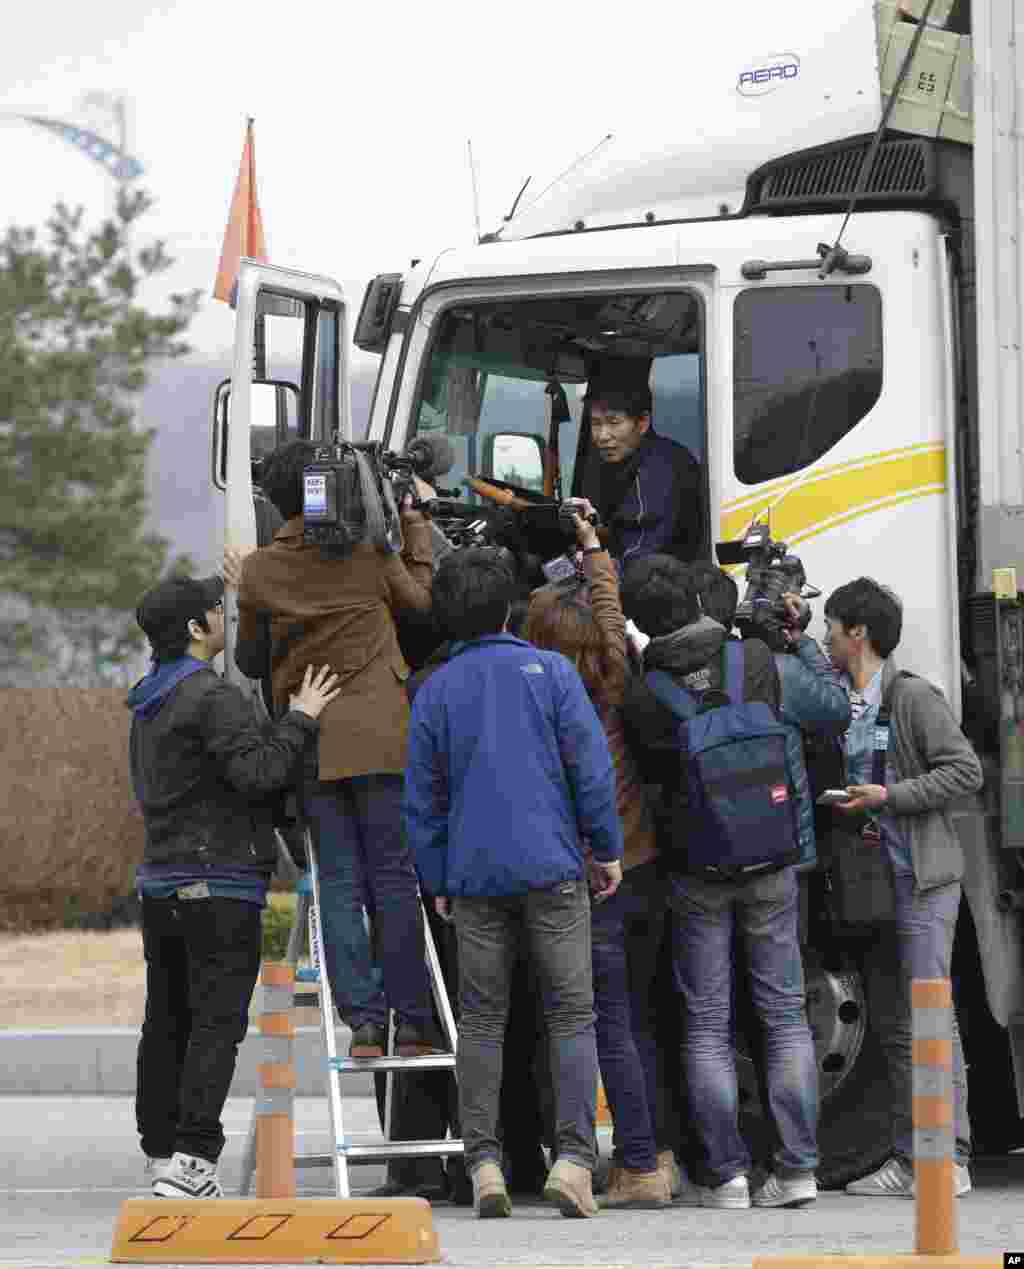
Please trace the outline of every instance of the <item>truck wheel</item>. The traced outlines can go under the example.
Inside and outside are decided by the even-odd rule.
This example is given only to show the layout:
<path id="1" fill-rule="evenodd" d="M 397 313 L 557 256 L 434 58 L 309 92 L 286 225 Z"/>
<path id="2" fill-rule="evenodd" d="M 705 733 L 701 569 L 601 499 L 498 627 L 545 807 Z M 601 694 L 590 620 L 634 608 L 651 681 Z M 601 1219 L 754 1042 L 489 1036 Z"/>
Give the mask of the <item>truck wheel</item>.
<path id="1" fill-rule="evenodd" d="M 883 1055 L 867 1024 L 867 1010 L 860 975 L 853 970 L 833 971 L 822 966 L 813 949 L 805 947 L 808 1015 L 815 1043 L 819 1080 L 819 1147 L 821 1159 L 817 1174 L 821 1188 L 839 1188 L 883 1163 L 889 1154 L 890 1128 L 888 1078 Z M 769 1169 L 774 1137 L 773 1127 L 765 1113 L 759 1075 L 750 1038 L 758 1034 L 746 1002 L 737 1001 L 743 1025 L 738 1031 L 737 1056 L 742 1126 L 756 1164 Z"/>

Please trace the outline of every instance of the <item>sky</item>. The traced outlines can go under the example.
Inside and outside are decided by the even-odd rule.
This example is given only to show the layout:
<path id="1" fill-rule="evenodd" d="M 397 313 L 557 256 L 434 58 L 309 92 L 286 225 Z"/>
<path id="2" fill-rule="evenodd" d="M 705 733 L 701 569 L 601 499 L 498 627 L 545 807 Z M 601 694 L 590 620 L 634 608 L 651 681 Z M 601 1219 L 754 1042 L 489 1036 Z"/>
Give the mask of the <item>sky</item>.
<path id="1" fill-rule="evenodd" d="M 212 288 L 248 114 L 254 116 L 258 188 L 271 262 L 335 277 L 357 308 L 367 279 L 379 272 L 396 271 L 447 246 L 470 246 L 475 234 L 467 139 L 473 142 L 482 230 L 496 229 L 526 176 L 534 177 L 524 203 L 610 131 L 683 133 L 749 53 L 772 49 L 783 16 L 815 25 L 832 9 L 865 0 L 736 0 L 724 7 L 692 0 L 624 5 L 547 2 L 410 4 L 397 0 L 335 5 L 309 0 L 241 5 L 230 0 L 105 0 L 93 5 L 55 0 L 45 5 L 19 4 L 0 44 L 0 145 L 4 174 L 0 223 L 41 223 L 56 198 L 83 204 L 98 220 L 109 207 L 113 183 L 101 168 L 60 139 L 2 113 L 27 110 L 111 130 L 109 115 L 81 103 L 90 92 L 123 97 L 130 103 L 132 150 L 147 168 L 141 183 L 157 200 L 139 235 L 164 237 L 177 263 L 163 284 L 169 289 Z M 191 330 L 191 342 L 204 357 L 229 357 L 233 314 L 209 298 Z"/>

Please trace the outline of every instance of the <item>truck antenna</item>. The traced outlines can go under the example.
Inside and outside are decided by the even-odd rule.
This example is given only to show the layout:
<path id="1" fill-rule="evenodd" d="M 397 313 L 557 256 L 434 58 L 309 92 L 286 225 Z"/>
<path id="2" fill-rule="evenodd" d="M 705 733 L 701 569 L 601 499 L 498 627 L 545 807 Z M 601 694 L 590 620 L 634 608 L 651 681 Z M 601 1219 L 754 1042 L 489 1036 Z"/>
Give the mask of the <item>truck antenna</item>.
<path id="1" fill-rule="evenodd" d="M 479 202 L 477 179 L 471 140 L 467 140 L 468 158 L 471 182 L 475 230 L 477 244 L 481 239 L 481 232 Z"/>
<path id="2" fill-rule="evenodd" d="M 936 0 L 928 0 L 913 36 L 877 128 L 859 169 L 857 182 L 837 237 L 831 248 L 824 244 L 818 246 L 822 257 L 822 265 L 818 275 L 820 280 L 825 280 L 842 261 L 845 255 L 841 241 L 851 217 L 866 188 L 876 155 L 901 89 L 906 78 L 934 6 Z"/>

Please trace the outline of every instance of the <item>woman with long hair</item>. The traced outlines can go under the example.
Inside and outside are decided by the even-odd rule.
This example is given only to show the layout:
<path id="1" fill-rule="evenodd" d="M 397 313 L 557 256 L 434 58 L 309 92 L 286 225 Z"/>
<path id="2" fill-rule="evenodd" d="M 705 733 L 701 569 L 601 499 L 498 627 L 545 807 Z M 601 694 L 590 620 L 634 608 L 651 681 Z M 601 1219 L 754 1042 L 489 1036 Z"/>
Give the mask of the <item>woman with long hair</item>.
<path id="1" fill-rule="evenodd" d="M 603 1205 L 612 1208 L 646 1208 L 667 1206 L 680 1180 L 672 1151 L 658 1153 L 655 1140 L 657 1053 L 653 1029 L 651 987 L 656 971 L 665 911 L 658 897 L 655 827 L 645 790 L 627 747 L 620 711 L 628 673 L 627 637 L 615 567 L 592 525 L 583 516 L 573 516 L 582 555 L 583 580 L 545 586 L 532 594 L 522 634 L 538 647 L 560 652 L 576 665 L 604 728 L 615 767 L 618 808 L 625 835 L 624 880 L 615 894 L 596 903 L 592 913 L 592 954 L 598 1052 L 601 1072 L 614 1123 L 613 1167 Z"/>

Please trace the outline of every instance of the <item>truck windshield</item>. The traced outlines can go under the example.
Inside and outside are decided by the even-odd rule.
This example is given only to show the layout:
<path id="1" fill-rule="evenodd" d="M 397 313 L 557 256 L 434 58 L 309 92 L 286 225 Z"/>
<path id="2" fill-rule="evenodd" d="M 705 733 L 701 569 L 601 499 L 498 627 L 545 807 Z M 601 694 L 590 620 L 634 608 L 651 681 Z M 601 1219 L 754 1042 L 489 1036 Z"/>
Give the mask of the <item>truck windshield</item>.
<path id="1" fill-rule="evenodd" d="M 579 479 L 578 460 L 586 461 L 589 440 L 585 396 L 588 374 L 601 357 L 650 359 L 655 429 L 688 446 L 699 459 L 706 451 L 701 301 L 692 291 L 666 293 L 568 297 L 458 305 L 442 315 L 421 382 L 419 401 L 414 413 L 414 433 L 446 435 L 455 454 L 455 467 L 439 482 L 448 487 L 462 484 L 469 477 L 496 479 L 538 496 L 545 491 L 544 474 L 550 459 L 551 382 L 564 391 L 568 417 L 556 428 L 561 492 L 566 497 Z"/>

